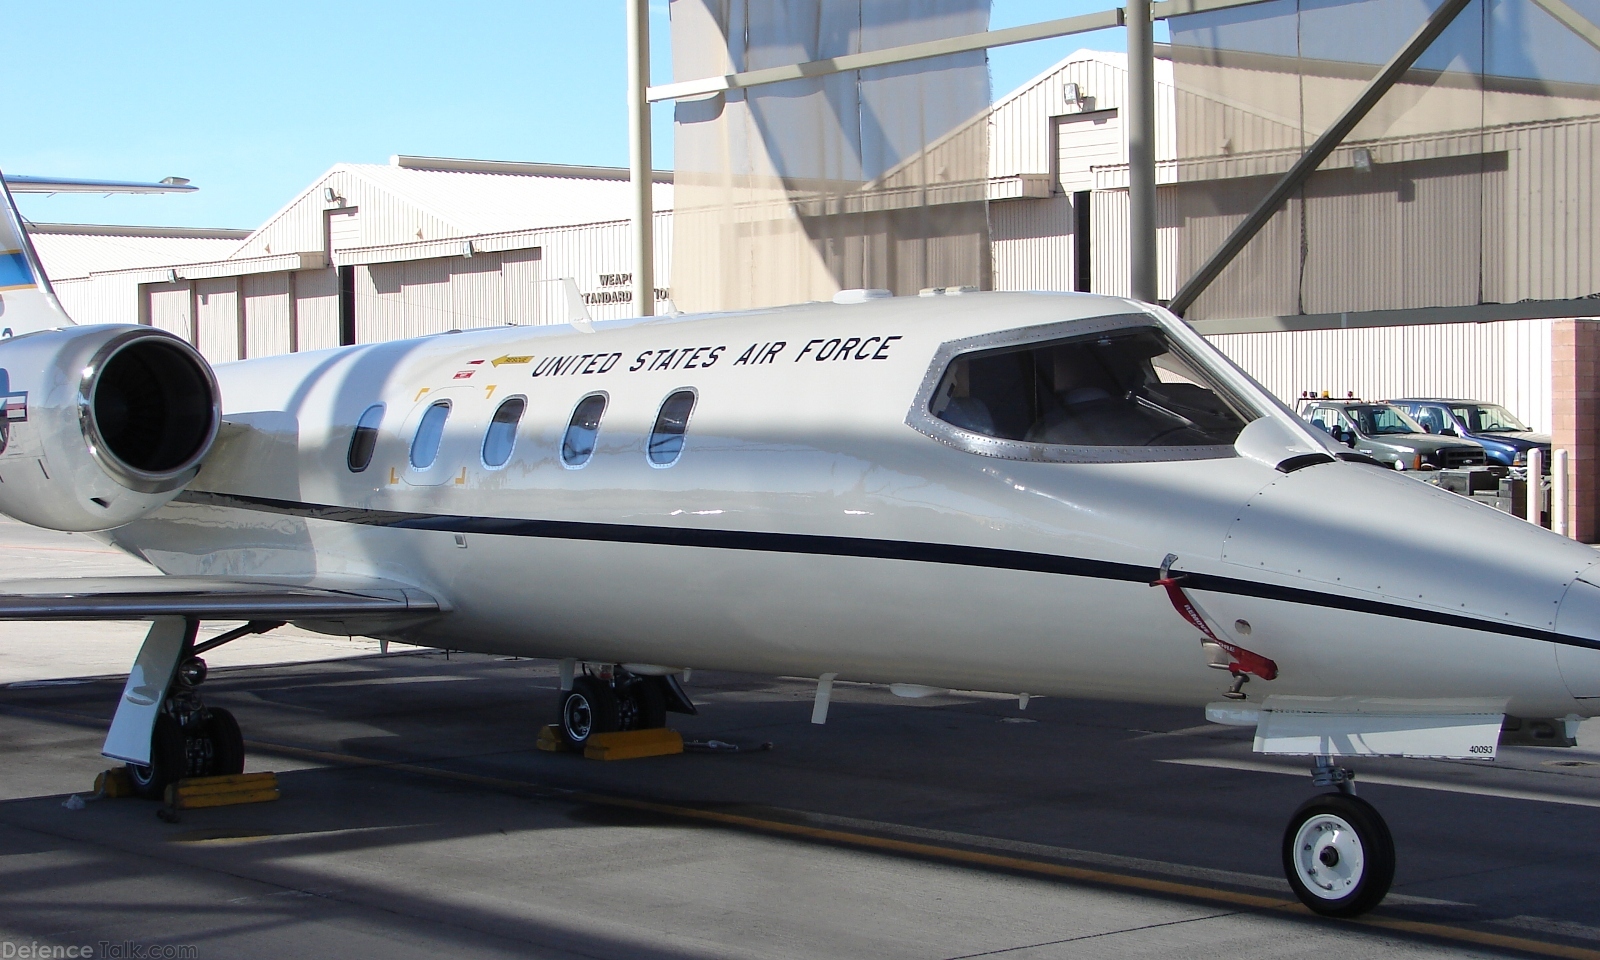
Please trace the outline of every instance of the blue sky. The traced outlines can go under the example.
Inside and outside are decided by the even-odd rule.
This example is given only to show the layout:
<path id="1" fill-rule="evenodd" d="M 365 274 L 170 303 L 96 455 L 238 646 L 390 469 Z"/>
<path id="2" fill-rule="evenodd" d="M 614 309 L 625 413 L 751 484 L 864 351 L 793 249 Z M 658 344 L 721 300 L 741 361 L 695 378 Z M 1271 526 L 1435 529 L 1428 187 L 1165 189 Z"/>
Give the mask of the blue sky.
<path id="1" fill-rule="evenodd" d="M 48 4 L 6 4 L 6 55 L 0 66 L 10 134 L 0 138 L 0 170 L 16 174 L 114 179 L 190 178 L 202 190 L 186 196 L 19 196 L 23 214 L 38 221 L 255 227 L 335 162 L 385 162 L 394 153 L 604 165 L 627 164 L 624 22 L 621 0 L 490 0 L 355 2 L 292 0 L 249 4 L 174 0 L 158 5 L 58 0 Z M 997 49 L 990 58 L 995 92 L 1002 95 L 1079 47 L 1122 50 L 1121 30 Z M 994 0 L 994 28 L 1107 9 L 1114 0 Z M 655 81 L 671 79 L 665 0 L 652 0 Z M 657 167 L 670 165 L 671 107 L 656 106 Z"/>

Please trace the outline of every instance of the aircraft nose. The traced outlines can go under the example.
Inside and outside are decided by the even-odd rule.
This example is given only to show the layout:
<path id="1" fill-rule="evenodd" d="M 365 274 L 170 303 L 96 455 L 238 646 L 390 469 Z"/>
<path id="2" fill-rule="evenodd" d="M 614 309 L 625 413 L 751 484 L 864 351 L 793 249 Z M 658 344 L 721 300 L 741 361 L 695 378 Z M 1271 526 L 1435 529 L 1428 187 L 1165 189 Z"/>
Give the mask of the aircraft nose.
<path id="1" fill-rule="evenodd" d="M 1600 712 L 1600 562 L 1589 568 L 1571 583 L 1560 603 L 1555 629 L 1564 639 L 1556 645 L 1556 658 L 1564 683 L 1575 698 L 1590 699 Z"/>
<path id="2" fill-rule="evenodd" d="M 1305 468 L 1276 479 L 1242 506 L 1222 545 L 1222 558 L 1232 564 L 1325 585 L 1342 594 L 1549 631 L 1554 629 L 1558 605 L 1573 579 L 1596 563 L 1593 549 L 1404 474 L 1365 465 L 1338 463 Z"/>

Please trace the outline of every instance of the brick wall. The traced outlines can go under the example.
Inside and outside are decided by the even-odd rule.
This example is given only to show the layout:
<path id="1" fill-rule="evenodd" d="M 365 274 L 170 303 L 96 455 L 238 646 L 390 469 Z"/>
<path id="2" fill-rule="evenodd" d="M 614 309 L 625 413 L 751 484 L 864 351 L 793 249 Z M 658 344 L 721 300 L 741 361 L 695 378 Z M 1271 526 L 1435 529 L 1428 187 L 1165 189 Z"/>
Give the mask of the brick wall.
<path id="1" fill-rule="evenodd" d="M 1552 425 L 1553 449 L 1568 450 L 1570 478 L 1569 489 L 1568 530 L 1575 538 L 1588 543 L 1600 542 L 1600 320 L 1561 320 L 1553 324 L 1551 349 Z"/>

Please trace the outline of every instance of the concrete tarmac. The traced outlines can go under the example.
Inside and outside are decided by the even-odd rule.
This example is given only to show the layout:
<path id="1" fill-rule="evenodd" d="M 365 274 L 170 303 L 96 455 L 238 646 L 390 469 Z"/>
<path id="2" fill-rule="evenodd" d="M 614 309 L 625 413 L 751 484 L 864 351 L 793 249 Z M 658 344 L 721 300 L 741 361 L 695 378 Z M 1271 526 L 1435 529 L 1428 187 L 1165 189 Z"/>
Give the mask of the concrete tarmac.
<path id="1" fill-rule="evenodd" d="M 1253 756 L 1247 731 L 1205 725 L 1195 711 L 1035 698 L 1023 712 L 1013 699 L 950 695 L 903 701 L 879 687 L 838 684 L 827 725 L 811 725 L 808 682 L 696 671 L 688 687 L 701 713 L 670 718 L 689 740 L 731 742 L 741 751 L 605 763 L 533 749 L 539 726 L 551 719 L 557 689 L 553 663 L 418 650 L 383 656 L 217 667 L 203 689 L 209 702 L 236 712 L 250 746 L 249 770 L 277 770 L 284 797 L 275 803 L 184 812 L 176 824 L 158 820 L 153 802 L 90 799 L 78 810 L 64 804 L 109 764 L 97 754 L 123 676 L 33 678 L 0 686 L 0 945 L 92 946 L 98 956 L 285 957 L 891 957 L 895 958 L 1552 956 L 1600 959 L 1600 829 L 1600 729 L 1587 724 L 1576 750 L 1505 748 L 1495 764 L 1391 761 L 1356 764 L 1361 793 L 1388 818 L 1400 856 L 1394 893 L 1365 923 L 1312 918 L 1292 902 L 1277 859 L 1282 828 L 1295 807 L 1315 791 L 1299 767 Z M 26 630 L 0 643 L 0 664 Z"/>

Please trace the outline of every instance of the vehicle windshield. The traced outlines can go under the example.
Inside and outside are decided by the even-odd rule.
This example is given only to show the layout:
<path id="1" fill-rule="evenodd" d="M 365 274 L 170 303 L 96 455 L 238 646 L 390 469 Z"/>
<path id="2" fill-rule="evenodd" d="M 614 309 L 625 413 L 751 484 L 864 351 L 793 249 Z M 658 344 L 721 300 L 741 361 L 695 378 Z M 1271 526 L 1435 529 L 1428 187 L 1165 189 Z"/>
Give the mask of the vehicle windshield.
<path id="1" fill-rule="evenodd" d="M 1503 407 L 1495 404 L 1476 404 L 1476 405 L 1451 407 L 1452 412 L 1467 428 L 1469 433 L 1524 432 L 1530 429 Z"/>
<path id="2" fill-rule="evenodd" d="M 1055 445 L 1090 446 L 1230 446 L 1253 416 L 1156 329 L 1146 327 L 967 354 L 953 359 L 931 401 L 930 413 L 949 424 L 996 439 Z"/>
<path id="3" fill-rule="evenodd" d="M 1369 436 L 1415 434 L 1422 434 L 1426 432 L 1423 427 L 1399 409 L 1393 406 L 1372 404 L 1344 407 L 1346 414 L 1355 422 L 1360 433 Z"/>

